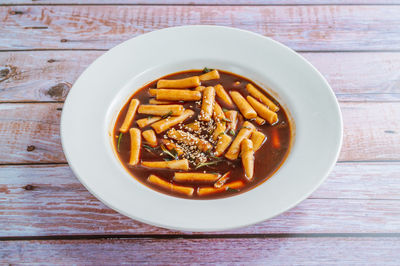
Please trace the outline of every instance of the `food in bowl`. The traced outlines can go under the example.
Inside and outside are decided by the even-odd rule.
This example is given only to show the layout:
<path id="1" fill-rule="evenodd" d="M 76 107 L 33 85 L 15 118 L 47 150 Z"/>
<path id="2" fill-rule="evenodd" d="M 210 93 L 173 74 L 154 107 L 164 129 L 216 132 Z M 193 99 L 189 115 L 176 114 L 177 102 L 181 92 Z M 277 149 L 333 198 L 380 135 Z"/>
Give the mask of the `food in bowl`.
<path id="1" fill-rule="evenodd" d="M 145 185 L 157 191 L 173 196 L 190 199 L 211 199 L 232 196 L 249 190 L 267 180 L 283 163 L 289 152 L 292 135 L 289 118 L 283 107 L 270 95 L 249 79 L 226 71 L 205 68 L 201 70 L 191 70 L 174 73 L 151 82 L 135 92 L 118 114 L 113 131 L 114 147 L 121 163 L 133 177 Z"/>

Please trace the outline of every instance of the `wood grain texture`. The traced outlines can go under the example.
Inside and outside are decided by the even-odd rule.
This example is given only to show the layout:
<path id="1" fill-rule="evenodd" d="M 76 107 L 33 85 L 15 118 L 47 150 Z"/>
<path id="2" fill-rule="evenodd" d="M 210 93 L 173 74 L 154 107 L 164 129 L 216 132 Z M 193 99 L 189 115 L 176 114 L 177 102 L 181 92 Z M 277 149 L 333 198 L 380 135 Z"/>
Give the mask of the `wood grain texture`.
<path id="1" fill-rule="evenodd" d="M 340 101 L 396 101 L 400 100 L 400 53 L 300 53 L 309 61 L 322 73 L 329 83 Z"/>
<path id="2" fill-rule="evenodd" d="M 62 151 L 60 133 L 59 129 L 60 123 L 61 110 L 56 109 L 61 108 L 62 104 L 55 103 L 53 104 L 0 104 L 0 146 L 2 151 L 0 153 L 0 164 L 9 163 L 32 163 L 55 162 L 64 162 L 66 161 Z"/>
<path id="3" fill-rule="evenodd" d="M 55 5 L 66 4 L 75 4 L 79 5 L 96 4 L 111 4 L 115 5 L 118 4 L 125 5 L 129 4 L 136 5 L 319 5 L 323 4 L 336 5 L 341 4 L 350 5 L 374 4 L 378 5 L 389 4 L 399 4 L 400 0 L 333 0 L 319 0 L 315 1 L 311 0 L 221 0 L 217 1 L 211 0 L 143 0 L 84 0 L 86 1 L 78 0 L 3 0 L 2 3 L 9 5 L 22 5 L 26 4 L 30 5 L 57 4 Z"/>
<path id="4" fill-rule="evenodd" d="M 125 264 L 177 265 L 196 264 L 207 265 L 211 264 L 226 265 L 397 265 L 400 258 L 400 241 L 395 238 L 369 238 L 339 237 L 337 238 L 271 238 L 249 239 L 166 239 L 162 240 L 146 239 L 117 239 L 95 240 L 68 240 L 46 241 L 10 241 L 2 242 L 3 248 L 0 252 L 0 263 L 5 264 L 23 263 L 36 264 L 46 264 L 50 262 L 55 265 L 86 265 L 90 264 L 111 265 Z"/>
<path id="5" fill-rule="evenodd" d="M 108 208 L 88 192 L 74 176 L 68 166 L 64 165 L 37 166 L 0 166 L 0 215 L 8 219 L 0 219 L 0 236 L 26 236 L 112 234 L 180 234 L 184 232 L 167 230 L 143 224 L 129 219 Z M 300 233 L 391 233 L 400 231 L 400 204 L 398 192 L 400 188 L 400 163 L 377 163 L 373 164 L 357 163 L 342 163 L 337 165 L 325 183 L 309 198 L 293 209 L 271 220 L 252 226 L 237 230 L 223 232 L 223 234 L 233 233 L 237 234 Z"/>
<path id="6" fill-rule="evenodd" d="M 0 53 L 0 102 L 51 101 L 63 101 L 72 85 L 86 67 L 104 52 L 102 51 L 40 51 L 30 52 L 8 52 Z M 386 52 L 388 53 L 300 53 L 309 61 L 324 75 L 334 90 L 340 101 L 400 101 L 400 53 Z"/>
<path id="7" fill-rule="evenodd" d="M 62 103 L 28 104 L 0 104 L 0 145 L 2 149 L 0 156 L 0 164 L 25 163 L 62 163 L 66 161 L 62 151 L 59 129 L 60 118 Z M 400 132 L 400 110 L 400 102 L 377 103 L 373 102 L 343 102 L 341 106 L 344 123 L 344 139 L 341 154 L 338 160 L 345 161 L 367 161 L 400 160 L 399 152 L 400 148 L 399 136 Z M 36 146 L 32 152 L 26 149 L 31 145 Z"/>
<path id="8" fill-rule="evenodd" d="M 216 7 L 213 0 L 165 0 L 3 0 L 0 6 L 0 51 L 0 82 L 0 165 L 0 183 L 0 239 L 6 237 L 81 236 L 79 240 L 0 241 L 0 264 L 86 264 L 145 264 L 160 265 L 207 264 L 230 265 L 234 264 L 303 265 L 399 265 L 400 200 L 400 144 L 399 140 L 400 126 L 400 53 L 388 50 L 400 51 L 400 6 L 346 6 L 342 4 L 400 4 L 400 0 L 333 0 L 282 0 L 221 0 Z M 319 69 L 332 86 L 341 104 L 344 121 L 344 141 L 339 163 L 324 184 L 306 200 L 292 210 L 265 222 L 237 230 L 196 234 L 162 229 L 131 220 L 108 208 L 89 193 L 78 181 L 67 165 L 45 164 L 66 162 L 60 145 L 59 126 L 62 104 L 72 84 L 87 66 L 107 49 L 129 38 L 157 29 L 184 24 L 209 24 L 231 26 L 249 30 L 271 37 L 299 51 L 325 51 L 325 53 L 301 53 Z M 92 235 L 133 237 L 124 239 L 81 239 Z M 37 102 L 41 101 L 54 103 L 42 103 L 10 104 L 10 102 Z M 79 49 L 97 49 L 103 51 L 79 51 Z M 46 165 L 6 165 L 37 163 Z M 65 49 L 61 51 L 52 51 L 47 49 Z M 290 3 L 294 6 L 278 6 Z M 44 51 L 22 51 L 44 49 Z"/>
<path id="9" fill-rule="evenodd" d="M 253 31 L 272 38 L 285 44 L 294 49 L 306 51 L 347 50 L 398 50 L 400 41 L 400 6 L 241 6 L 217 6 L 213 7 L 203 6 L 28 6 L 5 6 L 0 8 L 0 34 L 1 38 L 0 45 L 0 50 L 49 49 L 108 49 L 121 42 L 143 33 L 171 26 L 201 24 L 230 26 Z"/>
<path id="10" fill-rule="evenodd" d="M 385 162 L 377 163 L 338 163 L 333 170 L 327 179 L 310 197 L 316 199 L 318 198 L 323 199 L 335 198 L 346 199 L 368 199 L 391 200 L 400 200 L 400 194 L 397 192 L 400 191 L 400 163 L 396 162 L 386 163 Z"/>
<path id="11" fill-rule="evenodd" d="M 400 104 L 396 103 L 372 103 L 370 105 L 363 103 L 341 103 L 341 109 L 343 117 L 344 133 L 342 148 L 339 160 L 347 161 L 352 160 L 362 161 L 375 160 L 399 160 L 400 154 L 400 143 L 399 139 L 400 133 L 400 120 L 397 118 L 400 117 Z"/>

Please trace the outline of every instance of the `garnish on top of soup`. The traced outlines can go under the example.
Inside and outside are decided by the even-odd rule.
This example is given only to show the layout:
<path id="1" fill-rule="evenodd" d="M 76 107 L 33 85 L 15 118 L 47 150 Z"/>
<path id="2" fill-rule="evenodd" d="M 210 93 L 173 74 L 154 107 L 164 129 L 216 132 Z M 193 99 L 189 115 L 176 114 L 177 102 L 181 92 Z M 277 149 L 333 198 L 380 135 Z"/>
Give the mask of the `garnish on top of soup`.
<path id="1" fill-rule="evenodd" d="M 117 118 L 114 130 L 114 143 L 119 159 L 128 171 L 138 180 L 152 189 L 174 196 L 192 199 L 206 199 L 228 197 L 249 190 L 266 180 L 280 167 L 288 153 L 291 141 L 291 130 L 287 114 L 277 101 L 248 79 L 232 73 L 220 70 L 211 70 L 206 68 L 202 70 L 189 70 L 168 75 L 148 84 L 136 92 L 121 110 Z"/>

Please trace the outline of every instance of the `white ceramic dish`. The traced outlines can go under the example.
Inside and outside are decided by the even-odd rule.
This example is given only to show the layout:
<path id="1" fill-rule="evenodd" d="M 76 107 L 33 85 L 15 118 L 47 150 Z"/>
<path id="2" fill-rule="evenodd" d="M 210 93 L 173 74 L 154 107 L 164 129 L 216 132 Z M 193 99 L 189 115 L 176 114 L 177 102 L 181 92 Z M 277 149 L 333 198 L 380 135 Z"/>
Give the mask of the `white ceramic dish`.
<path id="1" fill-rule="evenodd" d="M 338 103 L 332 90 L 320 73 L 301 56 L 278 42 L 254 33 L 232 28 L 212 26 L 184 26 L 156 31 L 133 38 L 115 47 L 100 57 L 81 75 L 72 88 L 64 105 L 61 122 L 61 133 L 64 152 L 71 168 L 82 183 L 91 193 L 108 206 L 119 212 L 136 220 L 161 227 L 189 231 L 212 231 L 236 228 L 256 223 L 273 217 L 295 206 L 312 193 L 324 180 L 336 162 L 342 142 L 342 119 Z M 281 168 L 267 181 L 252 190 L 232 197 L 214 200 L 188 200 L 169 196 L 155 191 L 143 185 L 131 176 L 123 167 L 114 153 L 110 136 L 115 119 L 121 107 L 134 92 L 146 83 L 173 72 L 190 69 L 200 69 L 206 67 L 225 70 L 245 76 L 262 86 L 272 88 L 272 92 L 290 114 L 295 124 L 295 134 L 293 146 L 288 157 Z"/>

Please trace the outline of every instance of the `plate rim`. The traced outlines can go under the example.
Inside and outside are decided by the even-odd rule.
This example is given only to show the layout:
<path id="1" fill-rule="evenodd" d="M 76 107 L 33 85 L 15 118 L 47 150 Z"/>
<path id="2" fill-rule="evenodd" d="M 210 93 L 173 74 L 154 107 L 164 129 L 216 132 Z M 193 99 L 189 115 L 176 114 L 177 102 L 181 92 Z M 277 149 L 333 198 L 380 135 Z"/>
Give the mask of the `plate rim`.
<path id="1" fill-rule="evenodd" d="M 123 45 L 127 42 L 139 37 L 152 34 L 163 31 L 167 31 L 177 29 L 206 28 L 210 27 L 236 31 L 254 35 L 260 38 L 265 38 L 283 48 L 288 52 L 299 58 L 311 68 L 314 74 L 317 74 L 319 78 L 329 90 L 330 95 L 335 101 L 335 107 L 339 120 L 338 119 L 340 130 L 339 139 L 334 158 L 331 159 L 330 167 L 325 170 L 323 176 L 315 183 L 311 189 L 295 202 L 294 202 L 284 209 L 274 215 L 264 219 L 254 220 L 254 221 L 236 226 L 226 226 L 223 228 L 218 227 L 214 228 L 210 227 L 207 228 L 187 227 L 168 225 L 154 221 L 151 221 L 124 211 L 118 207 L 106 201 L 86 183 L 85 179 L 80 176 L 79 171 L 72 162 L 67 146 L 65 134 L 65 128 L 66 112 L 63 111 L 61 116 L 60 131 L 62 147 L 69 166 L 78 180 L 83 184 L 86 189 L 99 200 L 108 207 L 132 219 L 152 225 L 164 228 L 175 230 L 197 232 L 230 230 L 244 227 L 265 221 L 277 216 L 293 208 L 303 201 L 317 189 L 326 179 L 334 167 L 339 157 L 343 141 L 343 120 L 341 110 L 337 99 L 331 87 L 324 77 L 310 62 L 301 55 L 285 45 L 270 38 L 250 31 L 225 26 L 203 25 L 191 25 L 187 26 L 170 27 L 158 30 L 139 35 L 125 41 L 115 46 L 97 58 L 84 70 L 71 88 L 70 93 L 74 88 L 75 84 L 85 75 L 86 71 L 94 65 L 103 56 L 112 52 L 112 50 Z M 70 98 L 68 94 L 63 106 L 70 105 L 69 101 Z"/>

